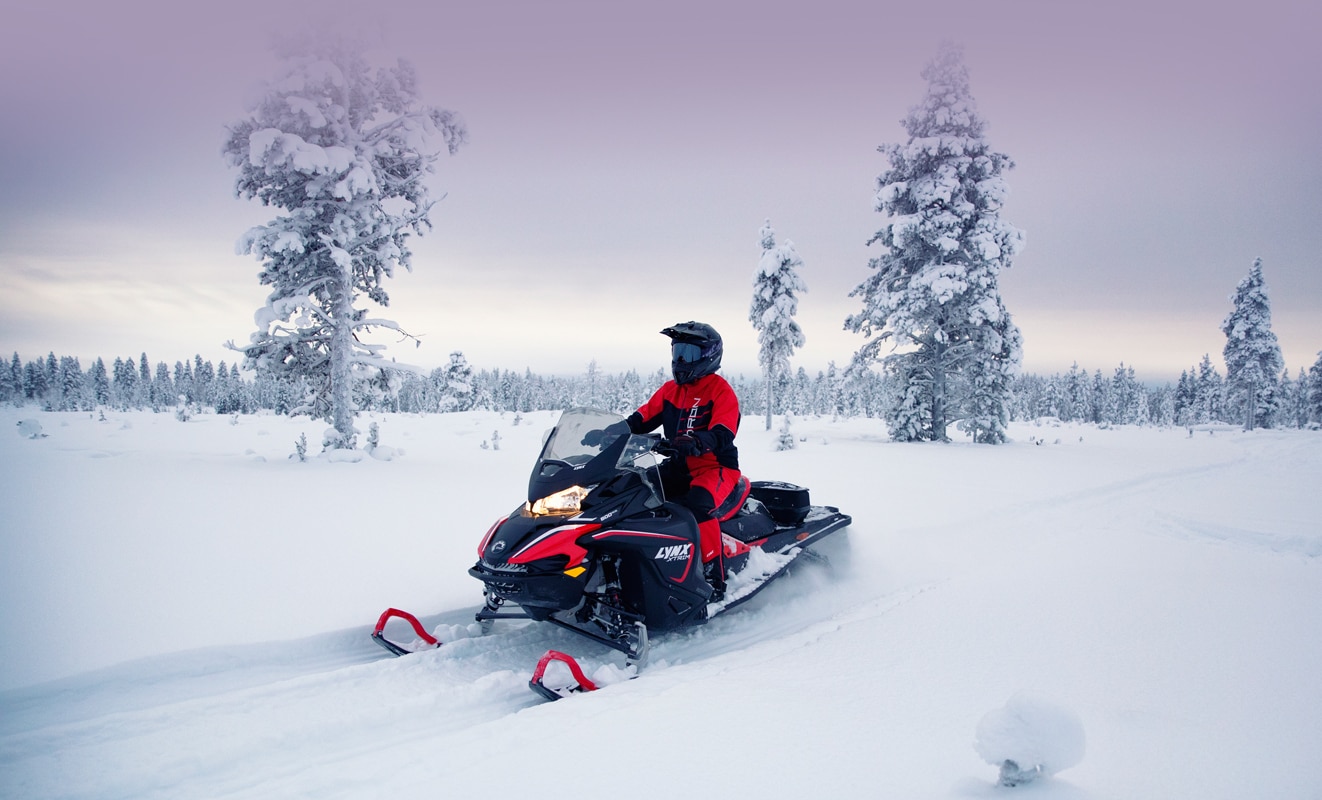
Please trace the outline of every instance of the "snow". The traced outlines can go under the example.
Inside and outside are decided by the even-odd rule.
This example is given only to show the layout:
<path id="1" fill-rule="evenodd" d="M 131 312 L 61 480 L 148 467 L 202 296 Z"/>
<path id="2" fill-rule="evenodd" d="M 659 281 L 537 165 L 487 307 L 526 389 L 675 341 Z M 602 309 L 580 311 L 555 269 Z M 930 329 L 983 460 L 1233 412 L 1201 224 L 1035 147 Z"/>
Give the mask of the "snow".
<path id="1" fill-rule="evenodd" d="M 1018 692 L 1004 706 L 987 713 L 978 724 L 975 745 L 976 752 L 988 763 L 1001 769 L 1001 785 L 1015 785 L 1048 776 L 1079 763 L 1084 756 L 1086 738 L 1082 723 L 1076 714 L 1053 701 L 1027 692 Z"/>
<path id="2" fill-rule="evenodd" d="M 796 418 L 797 448 L 775 452 L 774 433 L 748 424 L 738 438 L 749 477 L 792 481 L 855 517 L 848 533 L 827 540 L 833 564 L 794 570 L 744 605 L 696 630 L 654 637 L 649 667 L 630 681 L 612 653 L 550 626 L 503 623 L 488 637 L 471 625 L 481 587 L 465 573 L 490 522 L 522 501 L 528 468 L 554 413 L 360 417 L 361 431 L 375 421 L 394 461 L 291 460 L 300 433 L 315 442 L 325 423 L 302 419 L 137 413 L 45 413 L 0 409 L 0 426 L 35 418 L 46 437 L 0 436 L 0 797 L 351 798 L 397 795 L 595 797 L 626 788 L 633 798 L 672 797 L 677 780 L 732 798 L 888 796 L 910 798 L 1316 797 L 1322 789 L 1322 636 L 1322 433 L 1012 424 L 1007 446 L 890 444 L 882 421 Z M 534 664 L 548 648 L 574 654 L 601 690 L 548 705 L 526 688 Z M 368 640 L 371 624 L 389 606 L 412 610 L 448 644 L 396 660 Z M 999 788 L 995 757 L 1025 752 L 1048 763 L 1027 786 Z M 497 430 L 501 448 L 481 448 Z"/>

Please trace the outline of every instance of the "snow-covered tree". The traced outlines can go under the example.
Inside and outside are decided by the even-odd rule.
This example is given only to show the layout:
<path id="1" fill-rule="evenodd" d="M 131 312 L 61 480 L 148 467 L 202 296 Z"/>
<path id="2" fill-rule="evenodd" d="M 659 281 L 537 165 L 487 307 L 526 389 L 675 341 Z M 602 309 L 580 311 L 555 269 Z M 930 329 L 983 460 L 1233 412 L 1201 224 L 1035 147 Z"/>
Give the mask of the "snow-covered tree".
<path id="1" fill-rule="evenodd" d="M 1313 424 L 1322 424 L 1322 352 L 1319 352 L 1317 361 L 1309 368 L 1306 388 L 1304 389 L 1306 406 L 1308 414 L 1308 423 Z"/>
<path id="2" fill-rule="evenodd" d="M 1175 424 L 1175 409 L 1174 400 L 1175 390 L 1169 384 L 1156 390 L 1149 397 L 1148 421 L 1162 427 L 1168 427 Z"/>
<path id="3" fill-rule="evenodd" d="M 1278 418 L 1279 423 L 1284 426 L 1297 428 L 1306 427 L 1308 422 L 1308 415 L 1306 391 L 1307 387 L 1307 373 L 1301 368 L 1296 379 L 1290 379 L 1288 368 L 1284 373 L 1280 382 L 1280 390 L 1281 400 Z"/>
<path id="4" fill-rule="evenodd" d="M 1126 367 L 1122 362 L 1112 375 L 1110 396 L 1112 405 L 1108 422 L 1115 424 L 1141 425 L 1148 423 L 1150 411 L 1147 396 L 1138 382 L 1133 367 Z"/>
<path id="5" fill-rule="evenodd" d="M 176 361 L 173 373 L 173 386 L 177 395 L 169 399 L 168 405 L 174 405 L 180 395 L 190 400 L 194 397 L 194 384 L 192 370 L 188 363 L 183 361 Z"/>
<path id="6" fill-rule="evenodd" d="M 195 402 L 203 404 L 211 402 L 214 389 L 215 375 L 215 370 L 210 361 L 203 361 L 199 353 L 194 359 L 193 366 L 194 392 L 192 398 Z"/>
<path id="7" fill-rule="evenodd" d="M 1189 425 L 1192 421 L 1192 413 L 1195 397 L 1194 380 L 1187 369 L 1181 373 L 1173 395 L 1173 409 L 1174 421 L 1181 425 Z"/>
<path id="8" fill-rule="evenodd" d="M 11 402 L 17 405 L 21 404 L 23 377 L 22 363 L 17 352 L 13 352 L 12 362 L 0 361 L 0 402 Z"/>
<path id="9" fill-rule="evenodd" d="M 776 243 L 774 230 L 768 218 L 760 230 L 762 253 L 753 277 L 753 293 L 749 314 L 750 322 L 758 333 L 759 359 L 766 385 L 766 429 L 770 431 L 774 410 L 775 386 L 789 378 L 789 359 L 795 350 L 805 344 L 805 337 L 794 317 L 797 312 L 798 295 L 808 290 L 799 273 L 803 263 L 792 242 Z"/>
<path id="10" fill-rule="evenodd" d="M 1067 421 L 1081 419 L 1088 419 L 1090 412 L 1088 401 L 1088 376 L 1086 370 L 1081 370 L 1078 364 L 1074 362 L 1064 380 L 1064 400 L 1063 409 L 1068 413 L 1061 418 Z"/>
<path id="11" fill-rule="evenodd" d="M 781 428 L 775 440 L 775 450 L 780 451 L 795 449 L 796 445 L 795 438 L 791 428 L 792 416 L 788 413 L 784 415 Z"/>
<path id="12" fill-rule="evenodd" d="M 869 240 L 886 248 L 868 264 L 875 272 L 850 293 L 863 299 L 863 310 L 847 319 L 844 328 L 870 337 L 854 357 L 859 365 L 880 360 L 882 346 L 890 343 L 889 369 L 911 383 L 890 424 L 893 438 L 946 440 L 948 423 L 968 416 L 975 439 L 992 442 L 1005 438 L 999 426 L 1009 399 L 1009 380 L 1021 362 L 1019 332 L 1001 301 L 997 277 L 1022 247 L 1023 233 L 999 217 L 1008 190 L 1001 174 L 1013 166 L 1010 157 L 992 150 L 984 137 L 986 123 L 977 115 L 961 50 L 947 43 L 922 73 L 929 83 L 926 97 L 904 121 L 908 142 L 881 146 L 891 165 L 877 180 L 876 209 L 888 215 L 888 222 Z"/>
<path id="13" fill-rule="evenodd" d="M 243 348 L 245 367 L 273 373 L 287 380 L 305 379 L 311 395 L 295 411 L 325 418 L 338 434 L 326 440 L 331 447 L 355 446 L 353 380 L 374 377 L 388 362 L 381 354 L 383 346 L 365 341 L 378 327 L 408 338 L 395 322 L 373 317 L 358 303 L 365 299 L 383 307 L 390 301 L 383 284 L 397 267 L 412 268 L 407 238 L 428 231 L 431 202 L 425 180 L 443 149 L 453 153 L 466 138 L 466 128 L 453 112 L 420 105 L 415 71 L 406 61 L 373 71 L 362 52 L 342 43 L 309 45 L 285 54 L 286 73 L 268 85 L 248 117 L 232 126 L 223 150 L 230 165 L 239 171 L 235 194 L 288 212 L 250 231 L 239 241 L 238 250 L 261 260 L 260 282 L 273 288 L 264 307 L 256 313 L 257 329 Z"/>
<path id="14" fill-rule="evenodd" d="M 594 408 L 599 408 L 603 405 L 602 400 L 603 392 L 601 371 L 594 357 L 587 365 L 585 390 L 579 404 Z"/>
<path id="15" fill-rule="evenodd" d="M 438 386 L 440 395 L 439 410 L 443 412 L 470 410 L 473 406 L 474 398 L 473 371 L 462 352 L 456 350 L 450 354 L 450 360 L 446 367 L 433 371 L 433 380 Z"/>
<path id="16" fill-rule="evenodd" d="M 111 394 L 111 386 L 109 374 L 102 358 L 98 357 L 86 373 L 85 379 L 87 383 L 85 393 L 93 406 L 102 406 L 110 404 Z"/>
<path id="17" fill-rule="evenodd" d="M 110 393 L 114 407 L 120 410 L 126 410 L 132 407 L 136 390 L 137 370 L 132 361 L 125 362 L 122 358 L 116 357 L 111 369 Z"/>
<path id="18" fill-rule="evenodd" d="M 46 372 L 40 360 L 35 362 L 27 362 L 24 367 L 23 380 L 23 399 L 31 399 L 40 402 L 44 400 L 49 391 L 49 385 L 47 381 Z"/>
<path id="19" fill-rule="evenodd" d="M 824 406 L 823 413 L 828 413 L 833 419 L 838 419 L 840 415 L 844 413 L 841 380 L 834 360 L 828 362 L 828 367 L 824 376 L 823 383 Z"/>
<path id="20" fill-rule="evenodd" d="M 82 408 L 91 408 L 91 404 L 86 398 L 86 380 L 79 361 L 76 357 L 63 356 L 59 359 L 58 376 L 55 384 L 57 401 L 54 406 L 55 410 L 66 411 L 76 411 Z"/>
<path id="21" fill-rule="evenodd" d="M 1234 308 L 1220 326 L 1227 339 L 1223 352 L 1227 370 L 1227 384 L 1237 392 L 1243 407 L 1244 429 L 1251 430 L 1257 426 L 1270 426 L 1275 408 L 1277 383 L 1284 367 L 1283 357 L 1275 334 L 1271 329 L 1270 301 L 1262 273 L 1262 260 L 1256 258 L 1247 276 L 1241 280 L 1231 298 Z"/>
<path id="22" fill-rule="evenodd" d="M 994 322 L 973 326 L 970 338 L 974 354 L 963 367 L 963 390 L 962 414 L 956 426 L 970 434 L 975 443 L 1000 444 L 1006 442 L 1009 417 L 1010 384 L 1022 360 L 1022 340 L 1019 330 L 1005 313 Z"/>
<path id="23" fill-rule="evenodd" d="M 921 376 L 903 373 L 894 373 L 900 378 L 899 385 L 904 387 L 903 393 L 898 402 L 891 407 L 887 415 L 889 431 L 893 440 L 906 442 L 923 440 L 932 429 L 930 415 L 932 406 L 927 384 Z"/>
<path id="24" fill-rule="evenodd" d="M 56 397 L 57 399 L 61 390 L 60 383 L 62 373 L 60 363 L 51 350 L 45 360 L 45 377 L 47 388 L 47 395 Z"/>
<path id="25" fill-rule="evenodd" d="M 1107 421 L 1112 412 L 1113 402 L 1111 395 L 1111 383 L 1104 378 L 1100 369 L 1094 371 L 1089 387 L 1089 397 L 1088 401 L 1089 415 L 1086 419 L 1095 424 L 1100 424 Z"/>
<path id="26" fill-rule="evenodd" d="M 1223 389 L 1223 379 L 1211 363 L 1210 354 L 1205 354 L 1197 369 L 1197 374 L 1194 380 L 1194 397 L 1192 422 L 1200 424 L 1211 422 L 1220 419 Z"/>
<path id="27" fill-rule="evenodd" d="M 157 363 L 150 391 L 150 403 L 153 411 L 159 412 L 173 403 L 176 392 L 170 373 L 168 365 L 163 361 Z"/>

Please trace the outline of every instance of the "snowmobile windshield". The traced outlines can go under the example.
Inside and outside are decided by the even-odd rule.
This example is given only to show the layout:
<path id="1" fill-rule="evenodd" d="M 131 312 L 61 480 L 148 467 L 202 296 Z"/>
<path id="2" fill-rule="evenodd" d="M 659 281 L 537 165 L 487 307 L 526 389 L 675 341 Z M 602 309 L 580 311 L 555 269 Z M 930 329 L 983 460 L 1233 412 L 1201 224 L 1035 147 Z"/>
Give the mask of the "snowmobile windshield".
<path id="1" fill-rule="evenodd" d="M 574 466 L 586 464 L 616 443 L 614 437 L 592 436 L 592 432 L 601 432 L 613 424 L 624 422 L 619 414 L 587 408 L 575 408 L 564 411 L 544 446 L 540 458 L 544 460 L 562 461 Z"/>
<path id="2" fill-rule="evenodd" d="M 556 426 L 548 436 L 529 482 L 528 498 L 530 503 L 576 487 L 585 489 L 610 478 L 620 470 L 625 469 L 639 473 L 653 492 L 658 491 L 647 470 L 657 462 L 651 451 L 653 440 L 648 437 L 630 434 L 621 415 L 591 408 L 573 408 L 563 412 Z"/>

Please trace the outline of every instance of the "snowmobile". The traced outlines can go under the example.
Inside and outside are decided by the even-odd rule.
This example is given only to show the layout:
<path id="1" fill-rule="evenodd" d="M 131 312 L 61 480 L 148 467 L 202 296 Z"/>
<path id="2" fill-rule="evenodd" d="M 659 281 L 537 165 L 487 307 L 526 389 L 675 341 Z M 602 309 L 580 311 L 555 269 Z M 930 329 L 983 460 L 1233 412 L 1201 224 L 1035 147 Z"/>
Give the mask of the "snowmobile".
<path id="1" fill-rule="evenodd" d="M 478 547 L 479 559 L 468 572 L 484 584 L 484 604 L 475 617 L 485 631 L 498 620 L 523 619 L 554 624 L 624 654 L 627 665 L 644 666 L 651 635 L 698 625 L 749 600 L 823 538 L 848 526 L 852 519 L 832 506 L 811 506 L 807 489 L 788 483 L 742 479 L 714 515 L 721 523 L 726 581 L 724 592 L 716 590 L 705 574 L 700 555 L 697 520 L 687 507 L 666 499 L 660 472 L 661 462 L 676 453 L 660 436 L 629 434 L 620 415 L 594 409 L 567 409 L 547 436 L 530 476 L 526 500 L 486 532 Z M 593 688 L 570 656 L 550 650 L 537 667 L 529 686 L 550 699 Z M 372 638 L 398 656 L 410 651 L 383 637 L 384 624 L 393 616 L 406 619 L 425 642 L 440 646 L 411 615 L 391 608 L 381 616 Z M 556 660 L 568 665 L 576 680 L 567 687 L 548 687 L 542 679 L 547 665 Z"/>

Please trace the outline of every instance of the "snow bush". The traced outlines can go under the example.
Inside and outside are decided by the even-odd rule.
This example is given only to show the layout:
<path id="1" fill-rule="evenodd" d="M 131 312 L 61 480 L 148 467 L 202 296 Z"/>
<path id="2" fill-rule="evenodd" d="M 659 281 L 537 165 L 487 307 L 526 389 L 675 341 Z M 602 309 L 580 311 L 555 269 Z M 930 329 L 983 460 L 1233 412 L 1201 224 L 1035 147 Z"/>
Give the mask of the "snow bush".
<path id="1" fill-rule="evenodd" d="M 784 417 L 783 423 L 775 442 L 775 450 L 780 451 L 790 450 L 795 448 L 796 444 L 794 436 L 791 430 L 791 417 L 787 413 Z"/>
<path id="2" fill-rule="evenodd" d="M 1079 763 L 1085 752 L 1085 736 L 1081 721 L 1074 713 L 1044 698 L 1023 691 L 1013 696 L 1005 706 L 987 713 L 978 724 L 974 746 L 979 755 L 988 763 L 1000 768 L 999 783 L 1004 786 L 1013 786 L 1028 782 L 1042 776 L 1049 776 Z"/>

